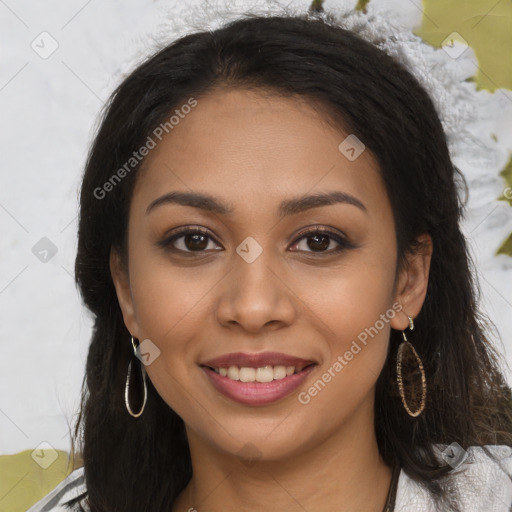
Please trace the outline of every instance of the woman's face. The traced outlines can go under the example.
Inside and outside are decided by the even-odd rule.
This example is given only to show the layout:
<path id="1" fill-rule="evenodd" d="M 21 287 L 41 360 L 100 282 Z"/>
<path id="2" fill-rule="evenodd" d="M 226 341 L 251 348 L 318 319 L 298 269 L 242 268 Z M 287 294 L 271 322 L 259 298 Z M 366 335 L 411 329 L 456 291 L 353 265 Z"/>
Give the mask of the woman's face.
<path id="1" fill-rule="evenodd" d="M 306 451 L 343 431 L 345 435 L 373 432 L 374 385 L 386 359 L 390 328 L 406 329 L 408 317 L 418 314 L 426 289 L 428 266 L 424 259 L 394 280 L 397 257 L 393 216 L 375 158 L 329 124 L 304 101 L 243 90 L 220 90 L 197 99 L 197 103 L 150 152 L 135 186 L 129 214 L 128 273 L 124 275 L 113 252 L 111 267 L 127 329 L 146 346 L 148 375 L 163 400 L 183 418 L 189 438 L 226 454 L 256 452 L 258 457 L 271 460 Z M 188 229 L 198 229 L 205 234 L 182 234 Z"/>

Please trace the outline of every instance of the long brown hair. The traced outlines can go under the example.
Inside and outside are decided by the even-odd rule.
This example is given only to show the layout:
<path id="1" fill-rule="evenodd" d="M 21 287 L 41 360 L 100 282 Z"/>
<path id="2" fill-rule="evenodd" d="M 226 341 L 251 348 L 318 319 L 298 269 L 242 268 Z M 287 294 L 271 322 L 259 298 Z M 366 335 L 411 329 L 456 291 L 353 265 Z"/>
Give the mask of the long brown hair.
<path id="1" fill-rule="evenodd" d="M 457 510 L 457 496 L 448 496 L 443 483 L 451 468 L 437 459 L 432 445 L 456 442 L 465 448 L 474 445 L 512 444 L 512 409 L 510 392 L 499 366 L 499 359 L 489 340 L 492 327 L 477 310 L 478 289 L 464 237 L 459 227 L 463 206 L 455 184 L 465 181 L 450 159 L 444 132 L 430 96 L 400 63 L 354 33 L 315 15 L 287 16 L 248 16 L 217 29 L 188 35 L 166 46 L 134 70 L 112 94 L 88 157 L 81 189 L 76 281 L 87 308 L 93 313 L 95 319 L 83 386 L 81 410 L 75 432 L 77 443 L 82 445 L 89 506 L 92 512 L 167 511 L 191 478 L 192 468 L 183 421 L 161 398 L 148 379 L 148 401 L 143 415 L 136 419 L 127 414 L 123 398 L 128 362 L 133 359 L 130 336 L 124 324 L 109 269 L 109 252 L 115 246 L 125 258 L 128 210 L 140 163 L 104 195 L 97 192 L 148 138 L 155 128 L 190 97 L 197 98 L 219 86 L 264 89 L 289 97 L 305 97 L 345 132 L 355 134 L 378 159 L 394 216 L 400 269 L 419 234 L 429 233 L 434 243 L 427 296 L 415 323 L 413 342 L 424 364 L 428 385 L 426 411 L 416 419 L 408 416 L 401 403 L 396 382 L 395 365 L 400 332 L 391 330 L 388 358 L 376 386 L 375 427 L 380 452 L 388 465 L 398 461 L 409 476 L 427 487 L 440 503 L 450 503 L 442 510 Z"/>

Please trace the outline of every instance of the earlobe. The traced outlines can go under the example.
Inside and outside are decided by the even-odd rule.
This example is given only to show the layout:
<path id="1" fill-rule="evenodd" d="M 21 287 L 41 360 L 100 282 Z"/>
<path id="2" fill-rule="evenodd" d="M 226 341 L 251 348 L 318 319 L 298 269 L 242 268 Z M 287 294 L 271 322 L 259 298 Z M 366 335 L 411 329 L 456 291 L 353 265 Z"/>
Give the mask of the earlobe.
<path id="1" fill-rule="evenodd" d="M 395 329 L 399 330 L 403 330 L 407 328 L 409 324 L 408 316 L 415 318 L 421 310 L 426 296 L 428 286 L 430 267 L 433 249 L 433 245 L 431 237 L 427 234 L 423 234 L 417 238 L 418 246 L 414 253 L 407 256 L 407 261 L 398 278 L 395 296 L 395 302 L 401 303 L 401 314 L 395 316 L 391 322 L 391 326 Z"/>
<path id="2" fill-rule="evenodd" d="M 118 251 L 113 247 L 110 252 L 109 265 L 112 279 L 115 287 L 120 309 L 121 309 L 125 325 L 128 330 L 134 337 L 138 337 L 138 326 L 136 320 L 130 285 L 129 280 L 128 271 L 123 264 Z"/>

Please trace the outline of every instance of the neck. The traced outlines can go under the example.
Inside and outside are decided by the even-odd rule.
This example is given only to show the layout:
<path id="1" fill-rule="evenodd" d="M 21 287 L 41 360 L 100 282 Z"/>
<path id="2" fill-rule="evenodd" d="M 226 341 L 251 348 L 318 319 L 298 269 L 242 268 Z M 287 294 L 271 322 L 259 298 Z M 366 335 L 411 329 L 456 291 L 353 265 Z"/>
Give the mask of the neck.
<path id="1" fill-rule="evenodd" d="M 193 477 L 176 501 L 172 512 L 232 512 L 242 510 L 254 512 L 265 512 L 278 509 L 282 512 L 295 512 L 307 510 L 321 510 L 325 512 L 383 512 L 393 472 L 381 459 L 373 429 L 365 429 L 356 421 L 341 428 L 312 449 L 282 460 L 241 461 L 239 457 L 216 450 L 189 431 L 189 440 L 193 469 Z"/>

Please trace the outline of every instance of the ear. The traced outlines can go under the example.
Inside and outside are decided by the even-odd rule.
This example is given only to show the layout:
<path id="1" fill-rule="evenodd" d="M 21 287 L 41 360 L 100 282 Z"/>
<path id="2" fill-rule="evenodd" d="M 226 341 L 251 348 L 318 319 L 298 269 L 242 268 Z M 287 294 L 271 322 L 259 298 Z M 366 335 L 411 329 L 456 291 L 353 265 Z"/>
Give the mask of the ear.
<path id="1" fill-rule="evenodd" d="M 394 302 L 400 303 L 402 307 L 400 314 L 396 315 L 391 321 L 391 327 L 398 330 L 403 330 L 407 328 L 409 324 L 407 315 L 414 318 L 418 315 L 422 308 L 427 291 L 430 265 L 433 249 L 433 245 L 431 237 L 427 234 L 423 234 L 417 238 L 418 246 L 413 254 L 408 254 L 406 263 L 398 276 L 395 292 Z"/>
<path id="2" fill-rule="evenodd" d="M 118 300 L 122 313 L 124 321 L 126 327 L 133 337 L 139 338 L 139 329 L 135 313 L 129 279 L 128 270 L 125 265 L 124 265 L 118 252 L 115 248 L 111 248 L 109 262 L 111 276 L 115 287 Z"/>

